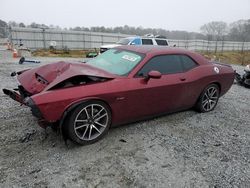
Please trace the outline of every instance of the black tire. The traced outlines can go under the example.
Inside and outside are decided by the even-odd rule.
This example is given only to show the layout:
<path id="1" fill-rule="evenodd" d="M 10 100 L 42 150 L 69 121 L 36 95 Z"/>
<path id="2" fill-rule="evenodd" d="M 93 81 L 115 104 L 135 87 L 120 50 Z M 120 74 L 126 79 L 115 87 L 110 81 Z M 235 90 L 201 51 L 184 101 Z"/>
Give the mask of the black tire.
<path id="1" fill-rule="evenodd" d="M 67 117 L 63 125 L 62 129 L 64 133 L 63 134 L 67 136 L 69 139 L 78 144 L 83 145 L 91 144 L 101 139 L 108 131 L 110 127 L 112 118 L 111 115 L 110 107 L 103 102 L 95 100 L 91 100 L 93 101 L 88 101 L 83 103 L 79 105 L 75 108 L 72 111 Z"/>
<path id="2" fill-rule="evenodd" d="M 199 98 L 195 106 L 195 109 L 200 112 L 204 113 L 205 112 L 213 111 L 216 106 L 217 105 L 220 94 L 220 90 L 217 84 L 210 84 L 204 89 Z"/>

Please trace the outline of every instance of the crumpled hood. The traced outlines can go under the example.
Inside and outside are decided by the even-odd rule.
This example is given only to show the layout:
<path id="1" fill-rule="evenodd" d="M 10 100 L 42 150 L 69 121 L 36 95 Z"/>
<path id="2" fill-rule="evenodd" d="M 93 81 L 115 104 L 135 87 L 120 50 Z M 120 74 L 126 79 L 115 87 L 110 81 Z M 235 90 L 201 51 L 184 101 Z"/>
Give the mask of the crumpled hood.
<path id="1" fill-rule="evenodd" d="M 105 78 L 113 78 L 116 76 L 103 70 L 96 68 L 84 63 L 69 63 L 61 61 L 62 62 L 53 63 L 36 68 L 25 71 L 20 74 L 17 78 L 20 83 L 29 93 L 34 94 L 38 93 L 44 90 L 47 90 L 59 83 L 63 81 L 72 77 L 80 75 L 95 76 Z"/>

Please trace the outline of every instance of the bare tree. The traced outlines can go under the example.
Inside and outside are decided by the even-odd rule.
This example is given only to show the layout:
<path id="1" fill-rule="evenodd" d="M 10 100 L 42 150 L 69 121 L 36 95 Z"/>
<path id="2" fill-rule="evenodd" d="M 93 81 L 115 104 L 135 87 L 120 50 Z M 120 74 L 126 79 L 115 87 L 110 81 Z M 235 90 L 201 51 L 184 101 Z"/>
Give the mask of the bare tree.
<path id="1" fill-rule="evenodd" d="M 21 24 L 20 22 L 18 26 L 21 27 L 25 28 L 26 27 L 24 23 L 21 22 Z"/>
<path id="2" fill-rule="evenodd" d="M 250 19 L 248 20 L 239 20 L 230 24 L 230 34 L 229 32 L 230 38 L 232 38 L 233 40 L 245 42 L 250 40 Z"/>
<path id="3" fill-rule="evenodd" d="M 9 21 L 8 24 L 10 27 L 18 27 L 19 24 L 17 22 L 13 21 Z"/>
<path id="4" fill-rule="evenodd" d="M 81 27 L 77 26 L 78 27 L 74 27 L 73 30 L 76 31 L 81 31 L 82 30 Z"/>
<path id="5" fill-rule="evenodd" d="M 245 42 L 250 40 L 250 19 L 248 20 L 239 20 L 230 24 L 230 28 L 231 27 L 229 35 L 230 35 L 232 39 L 239 41 L 242 41 L 241 52 L 242 56 L 241 63 L 243 66 L 245 58 L 244 48 Z"/>
<path id="6" fill-rule="evenodd" d="M 6 37 L 7 35 L 7 34 L 6 30 L 8 26 L 7 23 L 1 20 L 0 21 L 0 39 L 2 37 Z"/>
<path id="7" fill-rule="evenodd" d="M 210 22 L 202 26 L 201 27 L 200 29 L 202 32 L 204 34 L 211 37 L 216 40 L 221 39 L 223 35 L 227 34 L 227 23 L 219 21 L 212 21 L 214 22 Z"/>
<path id="8" fill-rule="evenodd" d="M 217 46 L 218 40 L 224 40 L 225 36 L 228 32 L 227 25 L 227 23 L 219 21 L 214 21 L 203 25 L 200 29 L 201 30 L 203 34 L 207 35 L 208 39 L 208 41 L 213 40 L 217 41 L 216 42 L 215 49 L 215 53 L 217 53 L 217 49 L 218 45 Z"/>

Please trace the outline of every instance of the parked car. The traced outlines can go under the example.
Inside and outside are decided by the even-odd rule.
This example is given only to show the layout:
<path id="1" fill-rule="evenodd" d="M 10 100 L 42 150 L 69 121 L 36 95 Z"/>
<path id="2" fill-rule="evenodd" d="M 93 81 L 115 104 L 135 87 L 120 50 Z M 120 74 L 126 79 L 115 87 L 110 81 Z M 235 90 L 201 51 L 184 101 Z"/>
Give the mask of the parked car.
<path id="1" fill-rule="evenodd" d="M 117 43 L 113 44 L 104 45 L 100 47 L 100 53 L 102 53 L 109 49 L 123 45 L 155 45 L 164 46 L 168 46 L 168 39 L 167 41 L 166 37 L 158 35 L 158 36 L 146 35 L 148 36 L 140 37 L 138 36 L 134 37 L 130 37 L 124 38 L 118 41 Z"/>
<path id="2" fill-rule="evenodd" d="M 48 122 L 53 123 L 57 122 L 65 138 L 67 138 L 79 144 L 90 144 L 102 138 L 108 131 L 110 127 L 136 121 L 145 119 L 194 107 L 201 112 L 208 112 L 213 110 L 216 106 L 219 98 L 227 92 L 233 84 L 234 78 L 234 72 L 231 66 L 209 61 L 197 53 L 175 48 L 168 48 L 156 46 L 122 46 L 111 49 L 85 63 L 77 63 L 59 62 L 42 66 L 37 68 L 17 72 L 17 78 L 21 85 L 18 86 L 18 93 L 8 89 L 3 89 L 4 93 L 13 99 L 31 108 L 33 115 L 37 117 L 41 126 Z"/>

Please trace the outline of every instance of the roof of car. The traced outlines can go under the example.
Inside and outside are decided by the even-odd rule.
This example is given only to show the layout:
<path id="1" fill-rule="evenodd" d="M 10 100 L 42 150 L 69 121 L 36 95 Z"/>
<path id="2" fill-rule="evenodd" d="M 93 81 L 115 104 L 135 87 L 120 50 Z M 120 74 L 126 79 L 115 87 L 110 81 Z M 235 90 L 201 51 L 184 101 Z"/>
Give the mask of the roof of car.
<path id="1" fill-rule="evenodd" d="M 150 39 L 163 40 L 167 40 L 167 38 L 163 36 L 161 37 L 162 36 L 157 37 L 143 36 L 130 36 L 132 37 L 127 37 L 122 39 L 127 39 L 131 40 L 136 39 Z"/>
<path id="2" fill-rule="evenodd" d="M 171 47 L 152 45 L 125 45 L 123 46 L 119 46 L 115 48 L 118 49 L 122 49 L 135 52 L 138 53 L 155 55 L 168 54 L 184 54 L 189 55 L 201 64 L 203 64 L 207 62 L 207 59 L 203 56 L 198 53 L 188 50 L 175 47 Z"/>
<path id="3" fill-rule="evenodd" d="M 174 48 L 164 46 L 150 45 L 126 45 L 117 47 L 116 48 L 132 51 L 139 53 L 145 54 L 150 53 L 162 53 L 160 52 L 167 53 L 190 53 L 190 51 L 184 49 L 173 47 Z"/>

